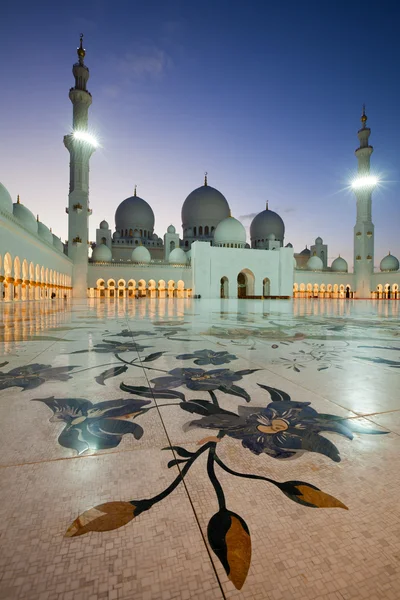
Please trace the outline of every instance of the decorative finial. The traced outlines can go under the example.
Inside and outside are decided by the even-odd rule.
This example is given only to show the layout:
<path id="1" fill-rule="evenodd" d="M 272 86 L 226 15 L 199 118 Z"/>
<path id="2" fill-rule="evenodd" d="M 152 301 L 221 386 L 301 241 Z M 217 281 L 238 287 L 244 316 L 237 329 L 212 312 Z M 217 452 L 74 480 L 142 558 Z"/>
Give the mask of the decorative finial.
<path id="1" fill-rule="evenodd" d="M 86 53 L 84 48 L 83 47 L 83 33 L 81 33 L 80 36 L 80 45 L 78 49 L 77 48 L 77 52 L 79 60 L 81 63 L 82 64 Z"/>
<path id="2" fill-rule="evenodd" d="M 207 176 L 208 174 L 209 173 L 205 172 L 204 181 L 204 186 L 207 186 L 208 184 Z"/>
<path id="3" fill-rule="evenodd" d="M 52 227 L 50 227 L 50 231 L 52 234 Z"/>
<path id="4" fill-rule="evenodd" d="M 365 126 L 367 121 L 367 117 L 365 113 L 365 104 L 363 104 L 363 110 L 362 112 L 361 121 L 363 125 L 364 128 Z"/>
<path id="5" fill-rule="evenodd" d="M 390 249 L 389 251 L 389 255 L 391 255 Z"/>
<path id="6" fill-rule="evenodd" d="M 134 197 L 138 196 L 137 195 L 137 186 L 135 183 L 134 190 Z"/>
<path id="7" fill-rule="evenodd" d="M 39 216 L 37 213 L 37 222 L 39 222 Z"/>
<path id="8" fill-rule="evenodd" d="M 266 210 L 270 209 L 269 208 L 268 205 L 268 201 L 266 201 Z"/>
<path id="9" fill-rule="evenodd" d="M 20 196 L 18 193 L 17 198 L 17 204 L 20 204 Z"/>

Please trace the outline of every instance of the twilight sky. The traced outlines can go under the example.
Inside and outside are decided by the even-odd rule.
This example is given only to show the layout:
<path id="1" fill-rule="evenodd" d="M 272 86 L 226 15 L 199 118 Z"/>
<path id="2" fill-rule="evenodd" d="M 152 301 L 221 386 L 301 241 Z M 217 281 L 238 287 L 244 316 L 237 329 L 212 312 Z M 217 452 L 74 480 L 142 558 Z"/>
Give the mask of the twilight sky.
<path id="1" fill-rule="evenodd" d="M 253 216 L 265 208 L 265 202 L 283 217 L 286 227 L 285 243 L 291 241 L 298 252 L 320 235 L 329 246 L 329 257 L 344 256 L 352 265 L 352 244 L 356 200 L 347 186 L 358 165 L 354 156 L 362 106 L 365 101 L 373 147 L 372 168 L 384 180 L 373 196 L 373 218 L 376 233 L 375 264 L 390 250 L 400 257 L 400 155 L 396 144 L 400 94 L 398 28 L 400 9 L 397 0 L 383 0 L 373 3 L 355 0 L 316 1 L 220 0 L 145 0 L 96 0 L 60 2 L 4 1 L 0 50 L 2 56 L 0 178 L 15 200 L 19 192 L 23 203 L 64 240 L 67 235 L 68 156 L 62 137 L 71 130 L 72 107 L 67 94 L 73 83 L 72 69 L 81 30 L 85 34 L 86 62 L 91 74 L 88 87 L 93 97 L 89 122 L 103 145 L 91 158 L 90 203 L 94 213 L 90 219 L 90 239 L 94 240 L 97 225 L 104 217 L 114 230 L 114 214 L 119 202 L 131 195 L 136 182 L 139 195 L 149 202 L 156 216 L 155 232 L 162 236 L 171 221 L 181 233 L 180 207 L 191 190 L 202 184 L 204 171 L 208 171 L 210 184 L 225 194 L 235 216 L 248 226 Z"/>

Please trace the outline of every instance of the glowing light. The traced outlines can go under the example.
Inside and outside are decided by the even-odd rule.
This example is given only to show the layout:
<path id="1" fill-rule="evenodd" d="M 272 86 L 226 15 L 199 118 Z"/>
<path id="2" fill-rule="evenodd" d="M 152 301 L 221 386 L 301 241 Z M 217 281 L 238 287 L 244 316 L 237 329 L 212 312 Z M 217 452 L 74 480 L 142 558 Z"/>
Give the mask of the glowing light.
<path id="1" fill-rule="evenodd" d="M 351 185 L 353 189 L 357 189 L 368 188 L 376 186 L 379 182 L 379 179 L 375 176 L 371 175 L 367 175 L 367 176 L 358 177 L 352 181 Z"/>
<path id="2" fill-rule="evenodd" d="M 78 140 L 81 141 L 85 142 L 91 145 L 96 148 L 100 145 L 99 144 L 97 140 L 94 136 L 89 133 L 85 131 L 74 131 L 73 133 L 73 137 Z"/>

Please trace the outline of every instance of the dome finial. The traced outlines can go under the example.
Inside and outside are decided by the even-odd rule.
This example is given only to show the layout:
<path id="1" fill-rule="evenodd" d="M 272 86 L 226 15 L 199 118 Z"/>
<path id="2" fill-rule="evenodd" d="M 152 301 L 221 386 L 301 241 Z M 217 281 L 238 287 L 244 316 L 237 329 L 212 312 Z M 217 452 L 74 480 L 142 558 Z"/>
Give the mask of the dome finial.
<path id="1" fill-rule="evenodd" d="M 365 128 L 367 120 L 367 117 L 365 113 L 365 104 L 363 104 L 363 108 L 362 112 L 361 121 L 363 125 L 364 129 Z"/>
<path id="2" fill-rule="evenodd" d="M 37 222 L 39 222 L 39 216 L 37 213 Z"/>
<path id="3" fill-rule="evenodd" d="M 229 209 L 229 217 L 232 218 L 231 209 Z"/>
<path id="4" fill-rule="evenodd" d="M 267 199 L 266 204 L 266 210 L 269 210 L 268 201 Z"/>
<path id="5" fill-rule="evenodd" d="M 80 36 L 80 45 L 78 49 L 77 47 L 77 52 L 79 60 L 80 63 L 83 64 L 83 61 L 86 53 L 84 48 L 83 47 L 83 33 L 81 33 Z"/>
<path id="6" fill-rule="evenodd" d="M 18 193 L 17 198 L 17 204 L 20 204 L 20 196 Z"/>
<path id="7" fill-rule="evenodd" d="M 134 197 L 138 196 L 137 195 L 137 184 L 135 184 L 134 189 Z"/>
<path id="8" fill-rule="evenodd" d="M 205 172 L 204 177 L 204 186 L 207 186 L 208 184 L 207 176 L 208 174 L 209 173 Z"/>

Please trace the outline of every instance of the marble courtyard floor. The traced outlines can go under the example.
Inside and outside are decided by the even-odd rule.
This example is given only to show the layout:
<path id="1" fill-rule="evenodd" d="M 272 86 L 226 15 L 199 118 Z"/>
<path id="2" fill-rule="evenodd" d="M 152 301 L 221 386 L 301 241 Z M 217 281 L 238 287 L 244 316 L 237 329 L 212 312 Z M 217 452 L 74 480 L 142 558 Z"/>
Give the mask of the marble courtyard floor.
<path id="1" fill-rule="evenodd" d="M 400 301 L 305 300 L 285 301 L 154 299 L 117 299 L 0 304 L 1 549 L 0 599 L 93 600 L 101 599 L 170 600 L 246 599 L 253 600 L 400 600 Z"/>

